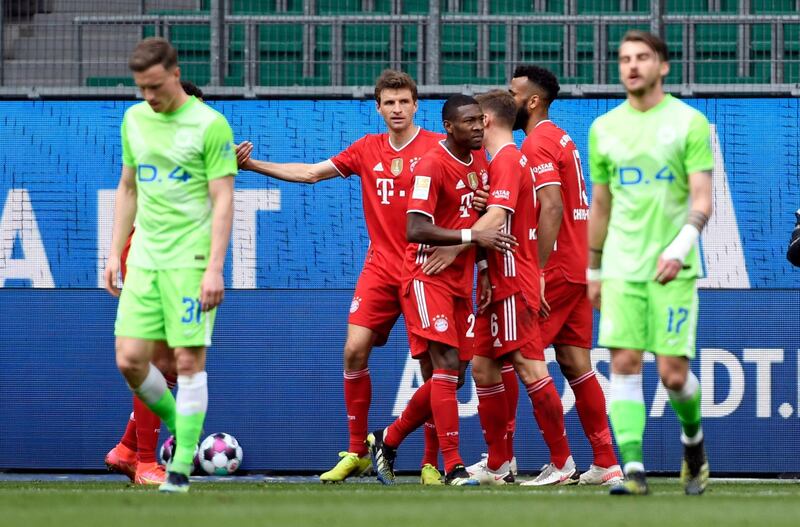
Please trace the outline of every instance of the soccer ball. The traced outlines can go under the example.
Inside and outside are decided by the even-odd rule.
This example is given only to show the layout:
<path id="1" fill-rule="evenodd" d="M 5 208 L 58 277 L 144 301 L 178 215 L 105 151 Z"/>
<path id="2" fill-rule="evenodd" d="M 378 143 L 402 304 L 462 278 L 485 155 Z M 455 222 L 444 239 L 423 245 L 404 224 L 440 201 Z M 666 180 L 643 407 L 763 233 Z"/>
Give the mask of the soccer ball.
<path id="1" fill-rule="evenodd" d="M 171 435 L 162 445 L 160 451 L 160 455 L 161 463 L 166 466 L 171 462 L 174 456 L 176 443 L 175 442 L 175 437 Z M 195 452 L 193 458 L 195 469 L 197 466 L 197 456 L 199 448 L 197 444 L 195 447 Z"/>
<path id="2" fill-rule="evenodd" d="M 223 433 L 216 433 L 205 438 L 200 445 L 198 454 L 199 464 L 202 471 L 207 474 L 221 476 L 232 474 L 241 466 L 243 455 L 242 449 L 235 437 L 229 434 Z"/>

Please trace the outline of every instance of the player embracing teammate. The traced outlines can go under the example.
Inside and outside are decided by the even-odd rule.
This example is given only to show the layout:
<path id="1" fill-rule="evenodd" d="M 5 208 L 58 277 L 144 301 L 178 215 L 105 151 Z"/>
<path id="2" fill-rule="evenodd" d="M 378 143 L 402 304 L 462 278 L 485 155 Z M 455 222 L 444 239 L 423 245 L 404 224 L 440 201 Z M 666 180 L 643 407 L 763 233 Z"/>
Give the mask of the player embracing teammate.
<path id="1" fill-rule="evenodd" d="M 387 69 L 377 79 L 374 94 L 377 110 L 387 125 L 388 133 L 366 135 L 332 158 L 315 164 L 297 163 L 276 163 L 251 159 L 253 145 L 247 141 L 239 145 L 237 153 L 240 168 L 286 181 L 310 184 L 340 176 L 358 175 L 361 180 L 363 208 L 370 244 L 351 304 L 344 354 L 344 396 L 349 429 L 349 449 L 340 453 L 340 462 L 319 477 L 323 483 L 341 482 L 349 477 L 362 475 L 372 468 L 366 444 L 368 425 L 367 421 L 372 394 L 368 360 L 373 347 L 384 345 L 401 311 L 401 275 L 406 247 L 406 208 L 413 170 L 424 154 L 436 148 L 443 136 L 423 129 L 413 122 L 418 106 L 417 85 L 408 74 Z M 437 470 L 439 445 L 435 428 L 431 420 L 425 428 L 425 451 L 422 461 L 421 480 L 423 484 L 440 484 L 441 473 Z M 431 378 L 431 363 L 426 355 L 419 358 L 423 377 Z"/>

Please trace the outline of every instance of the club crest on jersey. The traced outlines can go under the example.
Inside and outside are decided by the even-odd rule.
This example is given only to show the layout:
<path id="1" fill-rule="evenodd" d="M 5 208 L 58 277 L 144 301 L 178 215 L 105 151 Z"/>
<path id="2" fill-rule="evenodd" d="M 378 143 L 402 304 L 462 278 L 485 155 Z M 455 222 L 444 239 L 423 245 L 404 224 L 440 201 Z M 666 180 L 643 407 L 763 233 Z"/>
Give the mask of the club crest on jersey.
<path id="1" fill-rule="evenodd" d="M 358 310 L 360 306 L 360 302 L 362 301 L 361 297 L 354 297 L 351 303 L 350 308 L 350 314 L 354 313 Z"/>
<path id="2" fill-rule="evenodd" d="M 402 171 L 403 167 L 403 158 L 396 158 L 392 160 L 390 169 L 391 173 L 395 176 L 399 176 Z"/>
<path id="3" fill-rule="evenodd" d="M 467 177 L 468 183 L 471 189 L 475 190 L 478 188 L 479 182 L 477 175 L 475 172 L 471 172 L 467 174 Z"/>
<path id="4" fill-rule="evenodd" d="M 412 172 L 413 172 L 418 162 L 420 161 L 421 157 L 415 157 L 410 160 L 409 170 Z"/>
<path id="5" fill-rule="evenodd" d="M 449 327 L 449 323 L 447 317 L 444 315 L 438 315 L 433 318 L 433 325 L 435 330 L 440 333 L 443 333 L 447 331 Z"/>
<path id="6" fill-rule="evenodd" d="M 485 186 L 489 184 L 489 175 L 487 171 L 483 169 L 481 169 L 480 174 L 480 178 L 483 185 Z"/>

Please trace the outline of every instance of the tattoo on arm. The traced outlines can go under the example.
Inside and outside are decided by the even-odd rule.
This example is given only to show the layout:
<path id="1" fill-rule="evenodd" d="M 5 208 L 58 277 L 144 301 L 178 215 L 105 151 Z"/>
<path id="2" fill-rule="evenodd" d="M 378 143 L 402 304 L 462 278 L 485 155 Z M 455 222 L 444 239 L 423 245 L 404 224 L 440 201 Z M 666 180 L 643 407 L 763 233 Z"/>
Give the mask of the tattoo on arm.
<path id="1" fill-rule="evenodd" d="M 691 210 L 689 213 L 687 223 L 697 228 L 698 232 L 702 232 L 709 219 L 703 212 L 695 210 Z"/>

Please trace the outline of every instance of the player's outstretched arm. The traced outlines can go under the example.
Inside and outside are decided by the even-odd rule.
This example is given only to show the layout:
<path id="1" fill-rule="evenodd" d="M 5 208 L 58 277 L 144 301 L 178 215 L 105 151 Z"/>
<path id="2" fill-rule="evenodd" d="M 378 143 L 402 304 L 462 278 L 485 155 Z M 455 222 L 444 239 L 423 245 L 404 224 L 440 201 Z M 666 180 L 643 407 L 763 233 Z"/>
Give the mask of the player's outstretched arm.
<path id="1" fill-rule="evenodd" d="M 599 310 L 601 306 L 600 289 L 600 272 L 602 260 L 602 252 L 608 230 L 612 199 L 608 184 L 594 183 L 592 187 L 592 201 L 590 210 L 588 230 L 589 258 L 587 276 L 589 298 L 594 307 Z"/>
<path id="2" fill-rule="evenodd" d="M 136 168 L 128 166 L 123 166 L 120 179 L 115 196 L 114 220 L 113 225 L 111 246 L 104 274 L 104 281 L 105 289 L 115 297 L 119 296 L 120 292 L 117 286 L 117 281 L 120 268 L 120 259 L 123 248 L 133 226 L 137 207 Z"/>
<path id="3" fill-rule="evenodd" d="M 664 285 L 674 279 L 682 269 L 685 259 L 695 244 L 712 213 L 712 176 L 710 171 L 700 171 L 688 175 L 691 206 L 686 223 L 676 237 L 664 250 L 659 258 L 655 280 Z"/>
<path id="4" fill-rule="evenodd" d="M 238 168 L 256 172 L 266 176 L 285 181 L 310 184 L 333 178 L 339 174 L 333 164 L 328 160 L 313 164 L 299 163 L 277 163 L 252 159 L 251 155 L 253 148 L 253 144 L 247 140 L 236 146 Z"/>
<path id="5" fill-rule="evenodd" d="M 503 233 L 498 228 L 481 230 L 469 229 L 444 229 L 433 224 L 430 216 L 419 212 L 409 211 L 407 215 L 407 239 L 409 243 L 418 243 L 432 245 L 449 246 L 474 243 L 482 247 L 503 252 L 513 251 L 513 246 L 517 245 L 516 238 L 512 235 Z"/>
<path id="6" fill-rule="evenodd" d="M 203 311 L 208 311 L 218 306 L 224 298 L 224 289 L 223 268 L 232 226 L 234 187 L 234 177 L 232 175 L 210 180 L 208 185 L 212 208 L 211 241 L 209 261 L 201 283 L 200 300 Z"/>

